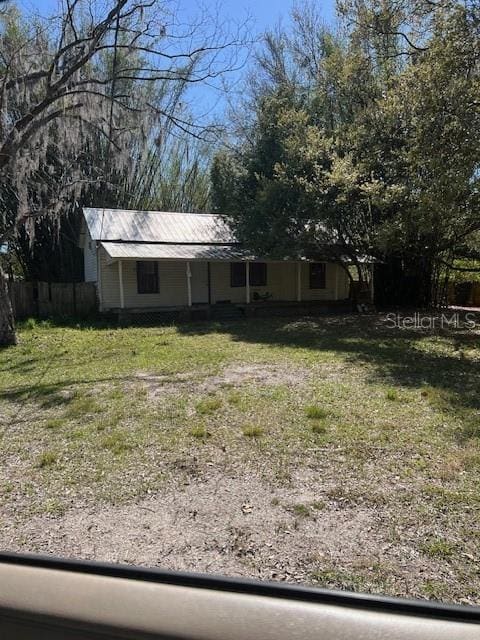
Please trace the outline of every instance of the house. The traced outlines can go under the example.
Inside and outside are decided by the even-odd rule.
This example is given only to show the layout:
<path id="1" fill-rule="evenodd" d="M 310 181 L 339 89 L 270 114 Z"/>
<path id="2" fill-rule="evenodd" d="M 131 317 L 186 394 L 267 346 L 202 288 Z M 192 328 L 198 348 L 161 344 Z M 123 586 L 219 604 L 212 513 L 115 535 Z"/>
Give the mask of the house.
<path id="1" fill-rule="evenodd" d="M 349 293 L 349 278 L 342 267 L 334 263 L 313 261 L 302 258 L 271 259 L 254 255 L 239 244 L 225 221 L 218 215 L 206 214 L 84 208 L 85 223 L 81 241 L 84 251 L 85 281 L 96 283 L 100 311 L 121 312 L 191 311 L 229 306 L 251 315 L 267 306 L 296 307 L 310 305 L 320 306 L 347 300 Z"/>

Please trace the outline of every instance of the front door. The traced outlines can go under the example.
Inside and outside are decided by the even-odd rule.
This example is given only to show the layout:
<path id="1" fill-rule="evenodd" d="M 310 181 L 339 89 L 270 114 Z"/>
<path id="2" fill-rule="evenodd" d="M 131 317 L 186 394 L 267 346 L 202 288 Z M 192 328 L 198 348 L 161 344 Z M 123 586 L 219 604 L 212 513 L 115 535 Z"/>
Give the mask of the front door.
<path id="1" fill-rule="evenodd" d="M 199 262 L 193 261 L 190 263 L 191 275 L 192 303 L 195 304 L 206 304 L 209 302 L 208 289 L 208 262 Z"/>

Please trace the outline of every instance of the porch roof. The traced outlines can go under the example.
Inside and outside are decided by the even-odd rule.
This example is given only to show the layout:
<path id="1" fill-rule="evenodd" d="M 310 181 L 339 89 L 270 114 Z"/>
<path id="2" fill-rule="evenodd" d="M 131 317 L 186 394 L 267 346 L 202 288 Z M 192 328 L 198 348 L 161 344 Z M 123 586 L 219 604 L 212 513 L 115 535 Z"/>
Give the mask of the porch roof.
<path id="1" fill-rule="evenodd" d="M 170 260 L 199 261 L 224 261 L 228 262 L 237 261 L 294 262 L 328 262 L 328 258 L 319 255 L 310 257 L 302 256 L 286 256 L 282 258 L 255 255 L 237 245 L 180 244 L 160 243 L 104 242 L 100 244 L 105 250 L 111 260 Z M 362 264 L 373 264 L 378 261 L 370 256 L 360 256 L 357 261 Z M 342 261 L 346 264 L 353 263 L 348 256 L 342 256 Z"/>
<path id="2" fill-rule="evenodd" d="M 102 242 L 101 244 L 111 259 L 127 259 L 146 260 L 150 259 L 161 260 L 193 260 L 222 261 L 253 260 L 257 258 L 238 246 L 222 245 L 194 244 L 141 243 L 123 242 Z"/>

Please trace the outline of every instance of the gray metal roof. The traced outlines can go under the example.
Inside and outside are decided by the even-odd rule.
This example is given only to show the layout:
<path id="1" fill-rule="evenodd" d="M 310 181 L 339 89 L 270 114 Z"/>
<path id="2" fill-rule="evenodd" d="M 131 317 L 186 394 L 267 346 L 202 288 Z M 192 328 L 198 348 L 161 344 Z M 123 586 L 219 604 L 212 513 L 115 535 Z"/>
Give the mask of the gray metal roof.
<path id="1" fill-rule="evenodd" d="M 92 239 L 98 241 L 149 242 L 213 244 L 227 244 L 236 242 L 230 229 L 220 216 L 211 214 L 186 213 L 94 208 L 84 208 L 84 215 L 89 232 Z"/>
<path id="2" fill-rule="evenodd" d="M 232 261 L 250 259 L 252 260 L 256 258 L 237 246 L 226 245 L 180 244 L 138 243 L 128 242 L 101 242 L 102 246 L 112 259 L 138 259 L 142 260 L 146 259 L 167 260 L 177 259 L 186 260 Z"/>
<path id="3" fill-rule="evenodd" d="M 95 241 L 100 241 L 112 259 L 169 259 L 227 261 L 268 259 L 265 255 L 260 258 L 241 248 L 228 225 L 219 215 L 209 214 L 112 209 L 93 208 L 83 208 L 84 215 L 91 238 Z M 322 260 L 321 256 L 307 258 L 303 255 L 283 256 L 283 260 Z M 373 262 L 372 257 L 362 255 L 361 260 L 365 262 Z"/>

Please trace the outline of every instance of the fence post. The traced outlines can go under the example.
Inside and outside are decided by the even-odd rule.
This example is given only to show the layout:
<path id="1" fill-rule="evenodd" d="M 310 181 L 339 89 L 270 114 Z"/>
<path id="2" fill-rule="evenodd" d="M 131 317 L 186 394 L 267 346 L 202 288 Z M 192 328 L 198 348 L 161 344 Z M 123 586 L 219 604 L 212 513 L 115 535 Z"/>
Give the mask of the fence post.
<path id="1" fill-rule="evenodd" d="M 40 311 L 39 288 L 38 281 L 35 281 L 32 285 L 32 292 L 35 309 L 35 313 L 36 317 L 40 317 Z"/>
<path id="2" fill-rule="evenodd" d="M 76 285 L 74 280 L 72 283 L 72 291 L 73 311 L 73 315 L 76 315 L 77 311 L 77 307 L 76 290 Z"/>

